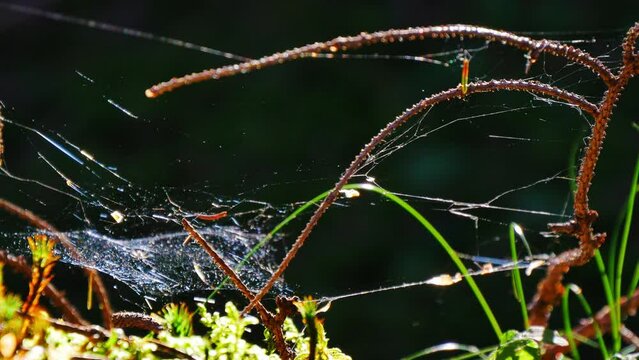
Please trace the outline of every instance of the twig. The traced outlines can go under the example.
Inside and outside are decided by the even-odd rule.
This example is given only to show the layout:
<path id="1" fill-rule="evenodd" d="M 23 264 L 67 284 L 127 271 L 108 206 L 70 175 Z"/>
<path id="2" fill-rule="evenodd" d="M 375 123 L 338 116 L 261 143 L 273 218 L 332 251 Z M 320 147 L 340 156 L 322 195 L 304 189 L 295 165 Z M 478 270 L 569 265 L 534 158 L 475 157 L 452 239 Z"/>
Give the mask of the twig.
<path id="1" fill-rule="evenodd" d="M 593 320 L 591 317 L 580 321 L 580 325 L 573 329 L 573 333 L 579 336 L 575 336 L 575 341 L 580 342 L 580 339 L 593 339 L 596 335 Z M 639 290 L 638 288 L 629 299 L 624 296 L 621 300 L 621 306 L 622 316 L 634 316 L 639 306 Z M 601 332 L 605 333 L 611 330 L 610 308 L 608 306 L 604 306 L 600 311 L 595 314 L 594 318 Z M 556 359 L 555 355 L 561 353 L 566 353 L 570 351 L 570 346 L 562 346 L 554 345 L 546 348 L 544 355 L 544 359 Z"/>
<path id="2" fill-rule="evenodd" d="M 528 91 L 561 99 L 593 116 L 595 122 L 588 146 L 582 157 L 575 195 L 573 219 L 567 223 L 549 225 L 557 233 L 571 235 L 579 238 L 579 247 L 562 253 L 551 261 L 546 278 L 539 283 L 537 292 L 530 307 L 532 325 L 545 325 L 555 303 L 563 292 L 562 277 L 573 266 L 583 265 L 591 260 L 595 250 L 605 242 L 605 234 L 593 234 L 592 223 L 597 219 L 597 213 L 589 208 L 588 194 L 613 108 L 629 79 L 639 73 L 639 56 L 634 49 L 639 33 L 639 22 L 629 30 L 623 45 L 623 66 L 617 75 L 596 58 L 584 51 L 555 41 L 536 40 L 506 32 L 486 28 L 464 25 L 436 26 L 383 31 L 336 38 L 330 41 L 311 44 L 254 60 L 195 73 L 172 79 L 154 86 L 146 91 L 147 97 L 153 98 L 183 86 L 202 81 L 236 75 L 307 57 L 315 57 L 326 52 L 334 53 L 379 43 L 422 40 L 428 38 L 478 38 L 490 41 L 499 41 L 503 44 L 527 51 L 526 73 L 543 52 L 583 65 L 593 71 L 605 84 L 608 88 L 599 106 L 593 105 L 578 95 L 545 84 L 515 80 L 502 80 L 468 84 L 467 94 L 500 90 Z M 323 214 L 339 195 L 339 191 L 348 181 L 377 145 L 409 119 L 428 107 L 466 95 L 465 83 L 463 89 L 455 88 L 431 96 L 414 105 L 379 132 L 360 152 L 315 212 L 274 274 L 244 310 L 248 311 L 260 301 L 283 273 Z"/>
<path id="3" fill-rule="evenodd" d="M 153 98 L 181 87 L 203 81 L 222 78 L 252 71 L 307 57 L 316 57 L 319 53 L 345 51 L 375 44 L 442 38 L 478 38 L 501 43 L 528 52 L 527 59 L 526 72 L 535 61 L 541 53 L 548 53 L 581 64 L 594 72 L 608 85 L 614 77 L 609 69 L 598 59 L 579 49 L 555 41 L 543 40 L 537 40 L 507 32 L 481 27 L 466 25 L 448 25 L 446 26 L 418 27 L 398 30 L 394 29 L 345 37 L 338 37 L 332 40 L 324 42 L 318 42 L 242 63 L 220 67 L 171 79 L 151 87 L 145 91 L 146 97 Z"/>
<path id="4" fill-rule="evenodd" d="M 594 117 L 597 113 L 596 106 L 592 104 L 579 95 L 545 84 L 533 81 L 515 80 L 494 80 L 486 82 L 468 83 L 466 95 L 459 86 L 436 94 L 422 100 L 408 109 L 385 127 L 369 141 L 351 163 L 331 192 L 323 201 L 312 216 L 303 230 L 273 275 L 244 311 L 248 311 L 265 296 L 278 279 L 283 273 L 304 243 L 323 214 L 339 196 L 339 192 L 378 145 L 398 128 L 406 122 L 426 109 L 440 103 L 469 96 L 475 93 L 493 92 L 498 90 L 519 91 L 526 91 L 560 99 L 586 112 Z"/>
<path id="5" fill-rule="evenodd" d="M 198 244 L 204 249 L 218 267 L 232 280 L 235 285 L 250 302 L 253 298 L 253 295 L 235 272 L 208 243 L 193 227 L 186 219 L 182 219 L 182 224 L 184 228 L 189 234 L 189 238 L 195 239 Z M 184 244 L 188 242 L 186 240 Z"/>
<path id="6" fill-rule="evenodd" d="M 44 290 L 44 295 L 49 298 L 54 307 L 61 311 L 64 318 L 73 323 L 83 325 L 88 325 L 89 323 L 84 319 L 80 313 L 68 300 L 63 293 L 56 289 L 52 283 L 48 283 Z M 7 264 L 15 271 L 30 279 L 31 276 L 31 267 L 27 262 L 23 256 L 14 256 L 1 249 L 0 252 L 0 262 Z"/>
<path id="7" fill-rule="evenodd" d="M 631 77 L 636 74 L 639 63 L 639 58 L 635 52 L 635 43 L 639 34 L 639 23 L 636 23 L 628 32 L 623 44 L 623 64 L 618 74 L 612 80 L 596 113 L 594 125 L 588 146 L 582 158 L 579 174 L 576 180 L 577 186 L 574 201 L 574 212 L 573 219 L 567 223 L 549 224 L 550 229 L 555 233 L 564 234 L 576 237 L 579 241 L 579 247 L 559 255 L 549 267 L 545 278 L 538 284 L 537 291 L 529 307 L 531 325 L 545 326 L 552 310 L 559 299 L 564 290 L 561 282 L 565 273 L 573 266 L 580 266 L 589 262 L 598 248 L 605 242 L 605 234 L 594 234 L 592 226 L 597 217 L 597 212 L 589 208 L 588 195 L 595 169 L 603 144 L 608 124 L 614 107 L 623 89 Z"/>
<path id="8" fill-rule="evenodd" d="M 188 233 L 190 238 L 195 239 L 202 248 L 207 252 L 214 262 L 233 282 L 238 289 L 246 297 L 249 302 L 253 302 L 253 295 L 235 272 L 213 248 L 208 243 L 186 219 L 182 219 L 182 225 Z M 282 332 L 282 325 L 285 318 L 281 318 L 272 314 L 264 307 L 260 301 L 256 301 L 255 306 L 264 326 L 269 330 L 274 339 L 275 345 L 280 356 L 286 360 L 291 359 L 295 356 L 288 347 Z"/>
<path id="9" fill-rule="evenodd" d="M 117 312 L 112 314 L 112 322 L 114 327 L 121 328 L 132 328 L 144 330 L 151 331 L 156 333 L 163 330 L 163 326 L 156 320 L 152 317 L 148 315 L 143 313 L 131 312 Z"/>
<path id="10" fill-rule="evenodd" d="M 589 212 L 587 195 L 589 190 L 594 173 L 595 168 L 603 143 L 606 133 L 606 129 L 614 107 L 629 79 L 636 74 L 639 62 L 635 53 L 635 43 L 639 34 L 639 23 L 636 23 L 628 32 L 623 44 L 623 64 L 618 75 L 614 77 L 613 83 L 606 92 L 604 98 L 599 107 L 599 113 L 595 120 L 595 126 L 594 126 L 588 147 L 583 157 L 577 182 L 578 187 L 575 196 L 575 216 L 577 219 L 587 217 Z"/>
<path id="11" fill-rule="evenodd" d="M 636 335 L 633 331 L 629 329 L 625 326 L 621 326 L 621 335 L 625 342 L 634 346 L 635 346 L 635 348 L 639 349 L 639 336 Z"/>
<path id="12" fill-rule="evenodd" d="M 74 258 L 84 264 L 88 263 L 75 247 L 65 234 L 61 232 L 45 220 L 28 210 L 22 208 L 17 205 L 12 203 L 7 200 L 0 198 L 0 208 L 22 219 L 36 227 L 49 232 L 69 251 Z M 93 279 L 93 286 L 100 301 L 103 320 L 107 329 L 112 328 L 111 317 L 112 309 L 104 283 L 96 270 L 88 267 L 83 267 L 83 270 L 89 279 Z"/>

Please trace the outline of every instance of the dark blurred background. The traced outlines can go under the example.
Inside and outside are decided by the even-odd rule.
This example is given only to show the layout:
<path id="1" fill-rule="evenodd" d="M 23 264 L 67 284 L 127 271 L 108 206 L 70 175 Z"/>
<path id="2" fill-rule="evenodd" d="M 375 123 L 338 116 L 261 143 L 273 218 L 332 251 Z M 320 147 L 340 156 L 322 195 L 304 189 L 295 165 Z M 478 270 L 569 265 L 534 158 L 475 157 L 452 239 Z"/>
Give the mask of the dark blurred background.
<path id="1" fill-rule="evenodd" d="M 142 190 L 131 190 L 122 197 L 131 211 L 164 188 L 191 189 L 216 197 L 262 201 L 284 210 L 331 187 L 362 146 L 380 129 L 407 107 L 430 94 L 458 85 L 460 74 L 459 52 L 485 46 L 480 40 L 430 41 L 360 50 L 355 53 L 406 54 L 420 55 L 448 52 L 442 59 L 451 63 L 448 67 L 420 62 L 376 59 L 306 60 L 236 77 L 194 85 L 154 100 L 144 98 L 144 89 L 170 77 L 231 63 L 227 59 L 170 45 L 10 11 L 3 5 L 0 10 L 0 96 L 6 117 L 48 134 L 59 134 L 113 167 Z M 147 31 L 254 58 L 304 44 L 367 31 L 455 23 L 467 23 L 573 42 L 618 67 L 619 45 L 628 27 L 637 20 L 639 6 L 592 1 L 478 1 L 458 2 L 381 1 L 368 4 L 336 1 L 282 2 L 247 1 L 186 3 L 141 1 L 86 2 L 82 1 L 23 1 L 22 5 Z M 560 174 L 567 177 L 575 163 L 575 149 L 588 134 L 587 118 L 573 109 L 533 99 L 529 94 L 488 94 L 446 104 L 431 111 L 422 123 L 419 135 L 460 118 L 468 118 L 408 144 L 370 171 L 380 185 L 400 193 L 482 203 L 506 191 Z M 286 273 L 286 281 L 298 295 L 331 296 L 418 280 L 456 271 L 441 249 L 412 218 L 376 196 L 364 193 L 361 199 L 330 210 Z M 418 287 L 335 301 L 325 323 L 331 343 L 356 358 L 397 358 L 448 340 L 483 346 L 496 342 L 489 325 L 465 283 L 449 288 Z M 521 222 L 535 252 L 557 252 L 574 245 L 573 239 L 550 239 L 540 236 L 546 223 L 563 219 L 511 211 L 473 211 L 479 222 L 446 212 L 446 204 L 419 199 L 410 201 L 435 225 L 459 252 L 507 258 L 507 223 Z M 596 230 L 609 232 L 627 194 L 631 172 L 639 146 L 639 132 L 631 128 L 639 119 L 639 85 L 633 80 L 616 108 L 591 195 L 591 206 L 602 214 Z M 61 190 L 72 191 L 38 156 L 39 151 L 84 188 L 108 197 L 116 180 L 92 177 L 33 133 L 5 125 L 6 164 L 14 175 L 41 181 Z M 35 211 L 66 231 L 86 227 L 79 214 L 84 210 L 77 201 L 36 185 L 0 176 L 0 195 Z M 551 57 L 543 59 L 529 76 L 581 93 L 596 102 L 604 87 L 590 72 Z M 494 44 L 472 54 L 470 79 L 522 78 L 525 61 L 521 52 Z M 521 209 L 570 214 L 570 181 L 557 179 L 514 195 L 496 205 Z M 477 279 L 504 328 L 522 328 L 517 306 L 506 272 Z M 571 271 L 569 279 L 583 286 L 594 308 L 603 305 L 603 293 L 593 265 Z M 136 225 L 133 230 L 110 227 L 97 222 L 91 226 L 123 236 L 140 236 L 155 229 Z M 290 245 L 305 222 L 305 217 L 286 230 L 284 242 Z M 118 308 L 135 308 L 135 295 L 114 299 Z M 19 229 L 20 225 L 4 214 L 0 216 L 2 231 Z M 525 288 L 530 298 L 541 272 L 525 279 Z M 243 224 L 255 231 L 269 231 L 266 225 Z M 497 140 L 489 135 L 520 137 L 528 140 Z M 630 249 L 631 266 L 636 260 L 637 242 Z M 136 119 L 113 106 L 113 101 L 135 115 Z M 559 314 L 553 315 L 553 324 L 561 324 Z M 83 288 L 74 296 L 82 302 Z"/>

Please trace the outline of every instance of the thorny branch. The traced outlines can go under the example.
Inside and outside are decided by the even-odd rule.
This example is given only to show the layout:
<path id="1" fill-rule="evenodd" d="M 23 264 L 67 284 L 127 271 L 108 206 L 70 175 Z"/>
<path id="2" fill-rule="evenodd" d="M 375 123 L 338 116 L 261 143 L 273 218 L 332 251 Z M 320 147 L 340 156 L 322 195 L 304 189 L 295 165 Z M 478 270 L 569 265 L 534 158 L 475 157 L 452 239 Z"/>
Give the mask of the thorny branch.
<path id="1" fill-rule="evenodd" d="M 148 315 L 143 313 L 133 312 L 117 312 L 112 314 L 112 320 L 114 327 L 119 328 L 132 328 L 144 330 L 149 331 L 156 333 L 164 329 L 162 325 L 156 320 L 152 317 Z"/>
<path id="2" fill-rule="evenodd" d="M 340 189 L 345 185 L 375 148 L 395 130 L 417 114 L 434 105 L 476 93 L 503 90 L 532 92 L 560 99 L 590 114 L 595 121 L 588 145 L 582 157 L 575 195 L 573 219 L 568 223 L 548 225 L 556 233 L 574 236 L 579 239 L 579 247 L 560 254 L 552 260 L 545 278 L 539 283 L 537 292 L 530 306 L 531 324 L 545 326 L 550 313 L 564 290 L 561 282 L 564 274 L 572 267 L 586 264 L 605 240 L 605 234 L 594 234 L 591 224 L 597 219 L 597 213 L 589 208 L 588 195 L 597 161 L 602 148 L 606 130 L 613 108 L 630 78 L 639 73 L 639 56 L 634 49 L 639 33 L 639 22 L 628 30 L 623 46 L 623 65 L 616 75 L 599 60 L 582 50 L 554 41 L 532 39 L 507 32 L 466 25 L 424 27 L 366 33 L 348 37 L 339 37 L 329 41 L 311 44 L 254 60 L 195 73 L 172 79 L 149 88 L 145 93 L 147 97 L 153 98 L 183 86 L 203 81 L 236 75 L 303 58 L 316 57 L 321 54 L 338 52 L 375 44 L 422 40 L 428 38 L 476 38 L 500 42 L 527 52 L 526 73 L 536 61 L 541 53 L 545 53 L 560 57 L 587 67 L 602 79 L 607 88 L 600 105 L 593 105 L 580 96 L 552 86 L 536 82 L 519 80 L 497 80 L 468 84 L 467 93 L 459 86 L 431 96 L 412 106 L 385 127 L 365 145 L 315 212 L 274 274 L 246 308 L 245 312 L 256 306 L 283 273 L 323 214 L 338 197 Z"/>
<path id="3" fill-rule="evenodd" d="M 427 38 L 435 39 L 440 38 L 478 38 L 493 42 L 499 42 L 528 52 L 526 70 L 536 61 L 541 53 L 548 53 L 581 64 L 596 73 L 607 85 L 614 77 L 610 70 L 598 59 L 579 49 L 555 41 L 543 40 L 537 40 L 507 32 L 481 27 L 466 25 L 449 25 L 446 26 L 420 27 L 397 30 L 393 29 L 371 33 L 362 32 L 358 35 L 345 37 L 340 37 L 324 42 L 318 42 L 267 56 L 257 59 L 191 74 L 171 79 L 147 89 L 145 93 L 147 97 L 154 98 L 168 92 L 184 86 L 203 81 L 217 79 L 244 73 L 304 58 L 312 58 L 327 52 L 334 53 L 382 43 L 388 43 L 423 40 Z"/>
<path id="4" fill-rule="evenodd" d="M 60 242 L 71 254 L 75 258 L 83 263 L 89 264 L 78 251 L 66 235 L 58 230 L 52 225 L 32 212 L 22 208 L 17 205 L 12 203 L 7 200 L 0 198 L 0 209 L 12 214 L 22 219 L 36 227 L 51 233 L 53 238 Z M 107 328 L 112 328 L 112 323 L 111 319 L 112 309 L 106 288 L 97 271 L 88 267 L 82 267 L 88 278 L 93 280 L 93 286 L 99 299 L 104 323 Z"/>
<path id="5" fill-rule="evenodd" d="M 533 81 L 515 80 L 494 80 L 486 82 L 468 83 L 466 95 L 459 86 L 433 95 L 413 105 L 391 122 L 365 145 L 343 174 L 331 192 L 319 206 L 273 275 L 244 311 L 249 311 L 256 302 L 261 300 L 284 272 L 290 262 L 304 243 L 323 214 L 337 199 L 340 191 L 355 173 L 359 167 L 379 144 L 399 127 L 412 118 L 427 109 L 437 104 L 471 95 L 475 93 L 491 92 L 499 90 L 520 91 L 526 91 L 560 99 L 594 116 L 597 112 L 595 106 L 580 96 L 564 90 L 545 84 Z"/>
<path id="6" fill-rule="evenodd" d="M 185 241 L 185 244 L 192 238 L 204 249 L 218 267 L 232 280 L 234 284 L 247 299 L 249 302 L 253 303 L 254 299 L 253 295 L 236 273 L 212 247 L 208 243 L 186 219 L 182 219 L 182 224 L 189 235 Z M 255 305 L 263 324 L 270 332 L 273 337 L 279 355 L 285 360 L 292 359 L 294 355 L 287 345 L 282 330 L 282 325 L 287 315 L 281 316 L 284 311 L 280 311 L 277 315 L 274 315 L 265 308 L 258 300 Z"/>
<path id="7" fill-rule="evenodd" d="M 594 174 L 594 169 L 603 144 L 606 128 L 614 105 L 624 87 L 632 76 L 636 74 L 638 65 L 634 47 L 639 31 L 639 23 L 630 29 L 623 46 L 624 52 L 624 64 L 618 75 L 611 75 L 610 71 L 595 65 L 600 63 L 589 55 L 580 51 L 576 59 L 571 47 L 563 48 L 564 52 L 551 52 L 551 53 L 583 64 L 597 73 L 609 87 L 602 103 L 598 106 L 593 105 L 578 95 L 544 84 L 519 80 L 498 80 L 469 84 L 467 95 L 479 92 L 488 92 L 498 90 L 527 91 L 561 99 L 593 116 L 595 123 L 587 150 L 583 157 L 579 174 L 577 178 L 577 190 L 574 203 L 575 213 L 568 232 L 560 226 L 552 225 L 551 230 L 562 232 L 575 236 L 580 240 L 579 248 L 567 251 L 552 260 L 546 277 L 540 283 L 536 294 L 530 307 L 531 324 L 545 326 L 549 315 L 563 291 L 561 283 L 563 276 L 571 267 L 585 264 L 593 257 L 594 251 L 602 245 L 605 239 L 605 234 L 593 234 L 591 225 L 596 217 L 596 212 L 589 210 L 587 194 Z M 378 144 L 409 119 L 427 108 L 439 103 L 464 96 L 460 86 L 434 95 L 421 101 L 406 111 L 383 129 L 367 144 L 343 174 L 331 193 L 317 209 L 272 277 L 245 310 L 247 311 L 266 294 L 282 274 L 323 214 L 337 198 L 341 189 L 354 174 L 359 165 L 367 158 Z M 543 50 L 548 47 L 548 40 L 534 43 Z M 517 42 L 513 40 L 507 43 L 518 47 L 529 42 Z M 561 48 L 560 44 L 553 43 L 552 49 Z"/>
<path id="8" fill-rule="evenodd" d="M 596 322 L 601 332 L 604 333 L 611 331 L 611 316 L 609 307 L 605 305 L 594 317 L 594 321 L 590 318 L 581 320 L 580 325 L 573 329 L 573 333 L 575 334 L 575 341 L 579 342 L 579 338 L 591 339 L 595 337 L 596 335 L 594 324 Z M 621 308 L 622 316 L 635 316 L 639 305 L 639 289 L 637 289 L 630 298 L 623 297 L 621 300 Z M 570 352 L 570 346 L 564 346 L 555 345 L 545 348 L 544 359 L 556 359 L 556 354 Z"/>
<path id="9" fill-rule="evenodd" d="M 549 224 L 550 229 L 556 233 L 574 236 L 579 240 L 579 247 L 565 252 L 557 256 L 548 268 L 547 275 L 538 285 L 537 291 L 529 308 L 531 325 L 546 325 L 551 312 L 564 290 L 561 280 L 571 267 L 584 265 L 591 260 L 595 252 L 605 241 L 605 233 L 597 234 L 593 233 L 592 225 L 598 216 L 597 212 L 589 208 L 588 194 L 605 137 L 608 124 L 614 107 L 629 79 L 637 74 L 637 69 L 639 65 L 638 57 L 635 51 L 635 44 L 639 35 L 639 23 L 636 23 L 628 32 L 622 46 L 623 50 L 623 63 L 619 73 L 608 82 L 608 89 L 605 93 L 598 109 L 588 145 L 582 157 L 579 173 L 576 180 L 577 188 L 574 199 L 574 210 L 573 219 L 567 223 L 557 224 Z"/>

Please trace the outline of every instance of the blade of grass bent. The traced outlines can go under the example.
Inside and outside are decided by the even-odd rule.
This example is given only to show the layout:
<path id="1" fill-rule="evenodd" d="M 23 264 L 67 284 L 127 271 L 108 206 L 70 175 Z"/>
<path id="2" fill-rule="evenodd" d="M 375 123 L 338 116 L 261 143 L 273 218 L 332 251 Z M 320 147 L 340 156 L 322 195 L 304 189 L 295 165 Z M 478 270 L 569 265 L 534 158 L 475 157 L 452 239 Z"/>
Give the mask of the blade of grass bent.
<path id="1" fill-rule="evenodd" d="M 581 288 L 574 284 L 567 284 L 562 297 L 562 315 L 563 315 L 565 331 L 568 338 L 573 355 L 575 359 L 579 359 L 579 355 L 574 338 L 570 322 L 570 318 L 568 302 L 569 294 L 572 293 L 576 295 L 587 317 L 591 319 L 597 340 L 603 359 L 609 359 L 610 357 L 607 348 L 603 339 L 603 335 L 597 321 L 594 317 L 592 310 L 587 300 L 583 294 Z"/>
<path id="2" fill-rule="evenodd" d="M 639 157 L 638 155 L 635 167 L 628 199 L 626 217 L 622 236 L 620 240 L 615 279 L 615 306 L 617 313 L 617 318 L 621 320 L 621 309 L 620 304 L 623 269 L 629 236 L 633 215 L 634 205 L 637 192 L 637 184 L 639 180 Z M 615 345 L 614 350 L 619 351 L 621 347 L 621 343 L 619 339 Z M 620 331 L 619 327 L 613 331 Z"/>
<path id="3" fill-rule="evenodd" d="M 366 183 L 364 184 L 350 184 L 343 187 L 344 190 L 365 190 L 375 192 L 395 203 L 410 214 L 424 226 L 444 249 L 465 279 L 479 303 L 490 323 L 497 337 L 500 339 L 502 335 L 501 329 L 491 309 L 476 283 L 466 267 L 453 249 L 438 231 L 415 209 L 399 197 L 386 190 L 371 184 Z M 279 230 L 280 230 L 292 220 L 311 206 L 325 198 L 332 191 L 330 190 L 315 197 L 311 200 L 301 206 L 279 224 L 245 256 L 235 269 L 237 272 L 255 252 L 273 238 Z M 226 277 L 216 288 L 209 297 L 210 298 L 221 289 L 228 280 Z"/>
<path id="4" fill-rule="evenodd" d="M 512 271 L 513 281 L 514 290 L 516 295 L 517 300 L 520 305 L 525 330 L 529 328 L 528 314 L 524 295 L 522 282 L 520 274 L 519 267 L 515 266 Z M 515 238 L 515 226 L 519 226 L 511 222 L 509 226 L 509 236 L 511 253 L 513 264 L 518 264 L 518 258 L 516 249 Z"/>

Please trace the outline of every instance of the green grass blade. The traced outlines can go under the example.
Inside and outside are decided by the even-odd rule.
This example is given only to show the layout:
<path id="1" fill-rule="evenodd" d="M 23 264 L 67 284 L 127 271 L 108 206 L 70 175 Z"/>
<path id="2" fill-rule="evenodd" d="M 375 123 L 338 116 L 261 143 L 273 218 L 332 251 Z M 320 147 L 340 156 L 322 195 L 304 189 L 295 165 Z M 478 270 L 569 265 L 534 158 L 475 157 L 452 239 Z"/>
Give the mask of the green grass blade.
<path id="1" fill-rule="evenodd" d="M 572 332 L 569 315 L 568 297 L 571 292 L 576 295 L 587 317 L 591 318 L 596 337 L 603 359 L 609 359 L 610 357 L 600 328 L 597 321 L 595 321 L 592 311 L 592 309 L 582 291 L 576 284 L 567 284 L 562 299 L 562 309 L 564 321 L 564 325 L 569 342 L 574 355 L 578 355 L 578 353 Z"/>
<path id="2" fill-rule="evenodd" d="M 637 288 L 639 284 L 639 261 L 638 261 L 635 267 L 634 273 L 629 286 L 626 297 L 629 298 L 631 297 Z"/>
<path id="3" fill-rule="evenodd" d="M 249 251 L 235 268 L 236 272 L 240 270 L 256 252 L 270 241 L 271 241 L 276 234 L 299 215 L 315 204 L 323 200 L 331 192 L 329 190 L 313 198 L 296 209 L 282 221 L 278 224 L 257 244 Z M 228 276 L 223 279 L 223 280 L 213 291 L 209 296 L 209 300 L 222 289 L 228 282 L 230 280 Z"/>
<path id="4" fill-rule="evenodd" d="M 528 310 L 527 312 L 526 301 L 524 295 L 522 282 L 520 272 L 518 266 L 514 266 L 512 271 L 514 291 L 517 301 L 519 302 L 525 329 L 529 329 Z M 519 261 L 516 249 L 515 238 L 515 226 L 519 226 L 517 224 L 511 223 L 509 227 L 509 235 L 510 245 L 512 260 L 514 264 L 518 264 Z"/>
<path id="5" fill-rule="evenodd" d="M 428 232 L 432 235 L 447 253 L 467 282 L 483 310 L 491 325 L 498 339 L 501 339 L 503 333 L 491 309 L 473 278 L 466 267 L 453 249 L 440 233 L 415 209 L 403 200 L 394 194 L 376 186 L 369 184 L 355 184 L 347 186 L 349 188 L 367 190 L 375 192 L 394 202 L 410 214 L 424 226 Z"/>
<path id="6" fill-rule="evenodd" d="M 607 264 L 609 281 L 614 284 L 615 266 L 618 246 L 619 244 L 619 234 L 624 223 L 625 217 L 627 210 L 627 198 L 618 214 L 610 237 L 607 241 L 608 247 L 608 257 Z"/>
<path id="7" fill-rule="evenodd" d="M 633 217 L 634 204 L 637 192 L 637 184 L 639 180 L 639 157 L 638 155 L 635 167 L 630 190 L 626 212 L 623 232 L 620 241 L 615 278 L 615 306 L 617 313 L 617 318 L 621 320 L 621 309 L 620 304 L 621 292 L 623 269 L 627 247 L 628 240 Z M 621 343 L 619 339 L 615 344 L 614 349 L 615 351 L 619 351 L 621 347 Z M 612 331 L 620 331 L 619 327 Z"/>
<path id="8" fill-rule="evenodd" d="M 615 309 L 615 304 L 613 292 L 611 284 L 611 279 L 608 277 L 602 255 L 599 250 L 595 250 L 595 261 L 602 283 L 604 290 L 604 292 L 609 309 Z M 614 331 L 614 329 L 620 329 L 618 325 L 619 321 L 616 311 L 610 311 L 611 330 L 611 334 L 613 339 L 613 344 L 617 342 L 620 335 L 619 331 Z"/>
<path id="9" fill-rule="evenodd" d="M 577 348 L 572 330 L 572 327 L 570 319 L 569 303 L 568 301 L 570 292 L 565 288 L 562 298 L 562 315 L 564 326 L 564 331 L 570 345 L 572 355 L 575 360 L 580 360 L 579 352 Z"/>
<path id="10" fill-rule="evenodd" d="M 364 184 L 350 184 L 343 187 L 344 190 L 354 189 L 355 190 L 363 190 L 375 192 L 395 203 L 415 218 L 430 233 L 445 250 L 460 272 L 468 284 L 480 304 L 496 335 L 500 339 L 502 335 L 501 329 L 491 309 L 473 278 L 466 267 L 453 249 L 438 231 L 415 209 L 399 197 L 379 187 L 366 183 Z M 247 262 L 250 257 L 269 241 L 287 224 L 305 210 L 324 199 L 329 194 L 331 189 L 317 196 L 297 209 L 279 224 L 245 256 L 235 269 L 237 272 Z M 209 297 L 212 297 L 229 280 L 225 278 Z"/>

